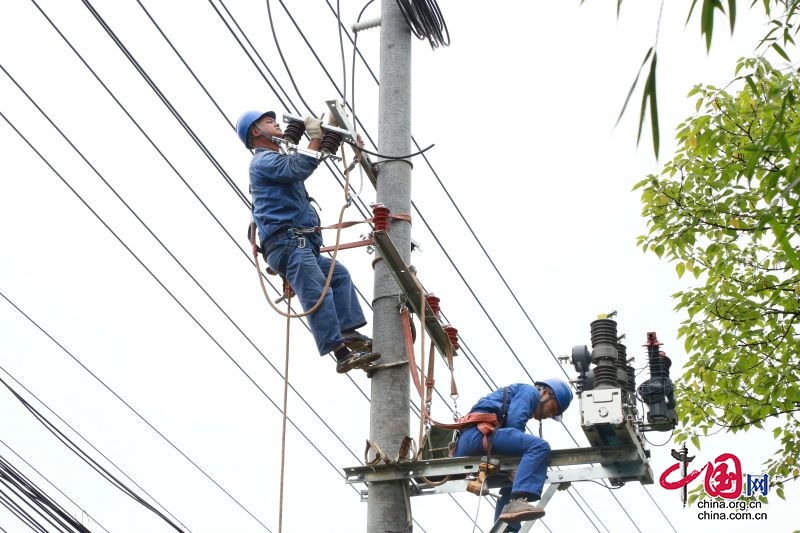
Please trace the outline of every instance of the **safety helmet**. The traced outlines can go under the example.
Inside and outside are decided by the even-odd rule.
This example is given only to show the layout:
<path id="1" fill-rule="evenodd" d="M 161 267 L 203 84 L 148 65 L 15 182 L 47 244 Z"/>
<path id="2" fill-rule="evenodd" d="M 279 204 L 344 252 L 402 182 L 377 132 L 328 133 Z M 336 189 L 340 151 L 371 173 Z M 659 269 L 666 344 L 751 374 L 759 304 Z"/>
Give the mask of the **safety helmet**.
<path id="1" fill-rule="evenodd" d="M 562 412 L 552 418 L 559 422 L 562 418 L 562 414 L 569 406 L 573 397 L 572 391 L 568 384 L 557 378 L 550 378 L 544 380 L 535 382 L 536 385 L 544 385 L 551 389 Z"/>
<path id="2" fill-rule="evenodd" d="M 236 124 L 236 128 L 237 134 L 247 148 L 252 148 L 248 141 L 248 134 L 252 125 L 264 116 L 269 116 L 274 119 L 276 118 L 275 112 L 271 111 L 264 112 L 260 111 L 251 110 L 243 113 L 239 118 Z"/>

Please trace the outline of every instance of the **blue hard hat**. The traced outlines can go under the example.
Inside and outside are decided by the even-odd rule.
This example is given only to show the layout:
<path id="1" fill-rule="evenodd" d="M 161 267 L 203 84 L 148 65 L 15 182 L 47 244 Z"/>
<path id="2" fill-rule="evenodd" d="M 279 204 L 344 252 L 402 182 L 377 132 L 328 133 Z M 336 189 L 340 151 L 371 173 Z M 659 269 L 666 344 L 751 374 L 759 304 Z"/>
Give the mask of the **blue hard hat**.
<path id="1" fill-rule="evenodd" d="M 236 124 L 236 128 L 237 134 L 247 148 L 253 148 L 248 142 L 248 132 L 253 124 L 264 116 L 269 116 L 274 119 L 276 118 L 275 112 L 271 111 L 263 112 L 265 111 L 259 111 L 251 110 L 243 113 L 239 118 Z"/>
<path id="2" fill-rule="evenodd" d="M 553 417 L 554 420 L 559 421 L 562 419 L 561 415 L 569 406 L 573 397 L 572 391 L 568 384 L 561 380 L 556 378 L 551 378 L 535 382 L 535 384 L 546 386 L 552 390 L 560 409 L 560 414 Z"/>

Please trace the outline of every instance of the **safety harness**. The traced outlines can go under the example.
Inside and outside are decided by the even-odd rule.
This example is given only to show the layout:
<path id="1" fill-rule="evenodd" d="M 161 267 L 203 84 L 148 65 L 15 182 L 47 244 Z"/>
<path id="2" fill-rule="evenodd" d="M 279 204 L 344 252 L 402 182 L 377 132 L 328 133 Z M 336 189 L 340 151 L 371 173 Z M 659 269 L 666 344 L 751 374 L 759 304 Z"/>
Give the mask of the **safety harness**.
<path id="1" fill-rule="evenodd" d="M 434 347 L 431 343 L 430 352 L 428 374 L 426 381 L 426 388 L 424 392 L 420 377 L 416 372 L 417 367 L 413 347 L 408 309 L 404 307 L 401 311 L 401 317 L 406 339 L 406 350 L 413 382 L 421 398 L 426 402 L 422 412 L 423 418 L 435 427 L 446 430 L 456 431 L 451 442 L 451 449 L 455 445 L 460 431 L 472 425 L 476 426 L 483 435 L 483 446 L 485 454 L 490 454 L 493 441 L 490 437 L 496 429 L 504 426 L 507 414 L 508 404 L 508 387 L 504 387 L 503 401 L 500 420 L 495 413 L 471 412 L 451 423 L 444 423 L 436 421 L 430 417 L 430 403 L 435 382 L 433 378 L 434 372 Z M 451 397 L 457 397 L 458 393 L 453 375 L 452 350 L 452 345 L 446 355 L 451 374 Z M 423 449 L 423 442 L 419 448 Z"/>
<path id="2" fill-rule="evenodd" d="M 456 422 L 449 424 L 435 423 L 440 427 L 459 431 L 474 424 L 483 435 L 483 449 L 486 454 L 490 455 L 493 442 L 493 432 L 497 429 L 504 426 L 507 414 L 508 394 L 508 387 L 504 387 L 504 393 L 501 414 L 499 421 L 495 413 L 472 412 L 463 417 L 459 418 Z"/>

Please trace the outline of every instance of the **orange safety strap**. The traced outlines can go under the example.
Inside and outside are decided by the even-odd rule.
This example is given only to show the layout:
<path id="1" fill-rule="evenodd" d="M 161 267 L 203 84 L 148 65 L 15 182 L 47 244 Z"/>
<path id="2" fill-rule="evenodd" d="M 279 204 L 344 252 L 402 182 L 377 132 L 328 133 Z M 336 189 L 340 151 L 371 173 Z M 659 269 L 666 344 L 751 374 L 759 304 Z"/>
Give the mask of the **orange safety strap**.
<path id="1" fill-rule="evenodd" d="M 328 229 L 338 229 L 351 227 L 358 224 L 365 223 L 372 223 L 375 217 L 370 217 L 360 221 L 353 221 L 343 222 L 326 226 L 317 226 L 310 229 L 315 232 Z M 374 244 L 374 239 L 371 238 L 351 243 L 341 244 L 338 246 L 327 246 L 320 249 L 321 252 L 329 252 L 335 250 L 347 249 Z M 251 222 L 249 231 L 250 241 L 253 248 L 253 253 L 255 257 L 260 251 L 260 247 L 256 242 L 256 229 L 255 222 Z M 390 214 L 389 218 L 411 222 L 411 214 L 402 214 L 394 215 Z"/>
<path id="2" fill-rule="evenodd" d="M 404 333 L 407 356 L 409 361 L 409 367 L 415 387 L 417 390 L 421 398 L 423 397 L 423 391 L 419 376 L 416 370 L 416 364 L 413 346 L 413 337 L 411 329 L 409 312 L 407 308 L 403 307 L 401 310 L 401 317 Z"/>
<path id="3" fill-rule="evenodd" d="M 359 221 L 352 221 L 342 222 L 326 226 L 318 226 L 313 228 L 314 231 L 319 231 L 329 229 L 334 229 L 347 228 L 364 223 L 371 223 L 374 221 L 374 217 L 370 217 Z M 406 221 L 410 223 L 411 221 L 411 214 L 389 214 L 387 218 Z"/>
<path id="4" fill-rule="evenodd" d="M 363 246 L 374 245 L 374 239 L 372 238 L 363 240 L 339 245 L 338 248 L 340 250 L 353 248 Z M 337 248 L 336 246 L 327 246 L 322 248 L 319 250 L 323 253 L 332 251 Z"/>
<path id="5" fill-rule="evenodd" d="M 426 405 L 430 405 L 432 401 L 432 394 L 435 384 L 434 374 L 435 362 L 435 346 L 433 340 L 431 340 L 430 345 L 429 351 L 428 366 L 429 370 L 428 372 L 428 376 L 426 380 L 426 392 L 425 399 Z"/>
<path id="6" fill-rule="evenodd" d="M 475 424 L 484 436 L 483 440 L 484 452 L 489 453 L 488 435 L 500 426 L 496 413 L 488 413 L 472 412 L 452 423 L 443 423 L 436 421 L 430 417 L 429 413 L 423 410 L 422 415 L 435 426 L 451 430 L 459 430 Z M 407 356 L 414 386 L 422 398 L 424 393 L 428 402 L 430 402 L 434 381 L 433 376 L 434 347 L 432 342 L 429 363 L 431 375 L 426 381 L 427 389 L 423 391 L 422 383 L 416 369 L 415 357 L 413 347 L 413 339 L 410 324 L 410 318 L 408 309 L 404 307 L 401 311 L 401 319 L 405 336 Z M 451 390 L 453 394 L 457 394 L 454 378 L 451 377 Z M 448 349 L 448 362 L 452 371 L 452 352 Z"/>
<path id="7" fill-rule="evenodd" d="M 452 423 L 448 424 L 431 421 L 434 425 L 446 429 L 459 430 L 471 425 L 476 425 L 479 430 L 483 435 L 483 447 L 485 453 L 489 454 L 489 446 L 488 437 L 493 431 L 499 427 L 499 422 L 495 413 L 490 413 L 472 412 Z"/>

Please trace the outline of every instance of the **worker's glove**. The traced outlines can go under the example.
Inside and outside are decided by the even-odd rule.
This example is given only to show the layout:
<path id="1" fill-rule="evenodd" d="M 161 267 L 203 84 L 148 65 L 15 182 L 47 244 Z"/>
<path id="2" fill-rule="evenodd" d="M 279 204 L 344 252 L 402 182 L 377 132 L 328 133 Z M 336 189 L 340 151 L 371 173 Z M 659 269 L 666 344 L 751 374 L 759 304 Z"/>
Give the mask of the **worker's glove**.
<path id="1" fill-rule="evenodd" d="M 321 139 L 323 135 L 322 134 L 322 120 L 311 116 L 308 116 L 304 118 L 305 129 L 311 139 Z"/>

